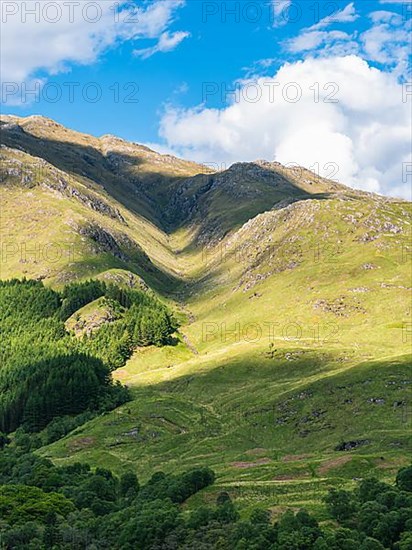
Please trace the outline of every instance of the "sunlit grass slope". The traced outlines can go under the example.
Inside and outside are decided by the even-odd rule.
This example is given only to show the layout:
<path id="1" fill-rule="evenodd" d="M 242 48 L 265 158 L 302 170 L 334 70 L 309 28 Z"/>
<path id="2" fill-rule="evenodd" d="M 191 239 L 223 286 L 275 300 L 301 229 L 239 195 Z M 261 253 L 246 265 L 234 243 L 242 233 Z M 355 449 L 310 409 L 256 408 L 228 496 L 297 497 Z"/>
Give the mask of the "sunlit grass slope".
<path id="1" fill-rule="evenodd" d="M 58 462 L 87 461 L 119 471 L 133 468 L 143 480 L 156 470 L 181 471 L 196 465 L 208 465 L 217 471 L 217 484 L 189 502 L 188 507 L 224 488 L 246 509 L 261 501 L 277 511 L 288 505 L 316 507 L 315 500 L 331 485 L 351 484 L 355 478 L 371 474 L 388 478 L 409 459 L 411 422 L 410 396 L 412 329 L 411 203 L 355 191 L 307 172 L 262 162 L 241 164 L 215 174 L 198 165 L 162 155 L 112 137 L 90 138 L 40 118 L 20 119 L 5 117 L 6 147 L 2 147 L 1 277 L 37 277 L 58 288 L 70 280 L 95 277 L 155 292 L 172 306 L 181 324 L 174 346 L 137 349 L 127 364 L 113 375 L 131 388 L 133 400 L 112 413 L 94 419 L 61 440 L 38 451 Z M 103 323 L 108 313 L 105 305 L 93 303 L 74 314 L 68 325 L 71 330 L 79 320 Z"/>

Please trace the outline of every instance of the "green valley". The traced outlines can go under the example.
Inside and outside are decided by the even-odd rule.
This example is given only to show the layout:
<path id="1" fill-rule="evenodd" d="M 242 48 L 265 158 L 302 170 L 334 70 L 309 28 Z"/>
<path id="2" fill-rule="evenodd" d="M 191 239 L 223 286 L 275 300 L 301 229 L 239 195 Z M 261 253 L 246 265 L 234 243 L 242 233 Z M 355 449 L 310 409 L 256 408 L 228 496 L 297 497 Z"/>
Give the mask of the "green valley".
<path id="1" fill-rule="evenodd" d="M 0 278 L 1 332 L 7 344 L 2 352 L 0 418 L 8 451 L 28 434 L 25 452 L 64 479 L 59 487 L 71 487 L 54 497 L 65 518 L 72 509 L 69 501 L 77 486 L 102 483 L 89 479 L 88 469 L 80 473 L 75 482 L 67 477 L 82 463 L 98 469 L 117 496 L 124 476 L 135 475 L 147 492 L 141 497 L 149 515 L 156 483 L 163 488 L 190 483 L 184 499 L 172 495 L 190 529 L 208 524 L 198 511 L 221 500 L 213 514 L 240 514 L 235 520 L 267 525 L 259 514 L 262 506 L 286 533 L 302 524 L 353 529 L 355 514 L 369 501 L 355 489 L 372 476 L 376 483 L 393 483 L 399 470 L 410 464 L 412 415 L 411 403 L 412 329 L 412 203 L 355 190 L 304 169 L 271 162 L 238 163 L 221 172 L 109 136 L 97 138 L 74 132 L 44 117 L 1 117 L 1 251 Z M 376 531 L 363 531 L 360 539 L 345 547 L 326 539 L 306 548 L 395 548 L 396 541 L 382 542 Z M 65 385 L 75 397 L 79 380 L 61 375 L 71 353 L 78 357 L 82 393 L 75 406 L 64 399 Z M 259 546 L 252 546 L 247 532 L 236 547 L 217 538 L 207 548 L 266 548 L 269 540 L 279 548 L 304 548 L 281 543 L 272 532 Z M 108 541 L 119 523 L 128 524 L 130 509 L 113 495 L 107 508 L 113 516 Z M 355 504 L 346 517 L 338 517 L 333 499 L 340 490 Z M 23 484 L 22 476 L 8 474 L 0 472 L 10 487 L 7 498 L 15 499 L 14 484 Z M 190 472 L 207 472 L 214 470 L 200 484 L 186 482 Z M 164 503 L 159 507 L 176 528 L 177 513 Z M 381 541 L 384 546 L 365 546 L 365 534 Z M 131 535 L 130 548 L 152 548 Z M 302 508 L 314 515 L 309 518 L 292 515 Z M 405 534 L 400 550 L 409 549 L 410 536 Z M 161 470 L 167 481 L 152 477 Z M 195 538 L 182 547 L 195 548 Z M 40 393 L 56 397 L 48 402 Z"/>

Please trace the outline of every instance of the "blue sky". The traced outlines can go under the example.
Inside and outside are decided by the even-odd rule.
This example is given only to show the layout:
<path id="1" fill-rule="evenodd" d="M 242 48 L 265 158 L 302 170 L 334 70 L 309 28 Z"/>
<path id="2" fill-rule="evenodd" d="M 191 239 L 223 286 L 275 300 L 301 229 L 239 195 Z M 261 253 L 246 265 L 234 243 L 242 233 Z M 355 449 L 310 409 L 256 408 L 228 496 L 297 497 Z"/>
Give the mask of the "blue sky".
<path id="1" fill-rule="evenodd" d="M 330 82 L 331 67 L 341 67 L 332 80 L 341 91 L 348 78 L 359 78 L 359 93 L 375 95 L 376 89 L 371 90 L 371 79 L 384 95 L 401 93 L 409 81 L 411 3 L 399 0 L 378 1 L 244 0 L 240 1 L 162 0 L 125 2 L 121 1 L 74 2 L 70 12 L 60 1 L 60 9 L 42 0 L 37 15 L 23 14 L 33 2 L 7 2 L 2 3 L 3 112 L 22 116 L 42 114 L 72 128 L 99 136 L 109 133 L 205 162 L 231 162 L 237 160 L 251 160 L 261 154 L 272 159 L 288 160 L 289 143 L 294 135 L 271 138 L 270 127 L 260 127 L 268 146 L 233 150 L 221 137 L 234 135 L 233 143 L 259 140 L 256 135 L 240 131 L 240 120 L 251 123 L 265 119 L 264 100 L 242 106 L 242 100 L 224 92 L 235 87 L 241 92 L 246 83 L 291 72 L 303 91 L 311 96 L 317 92 L 304 89 L 303 82 L 310 88 L 316 83 L 321 89 Z M 342 171 L 351 184 L 382 192 L 395 185 L 397 194 L 404 194 L 401 171 L 396 177 L 392 166 L 381 166 L 372 159 L 371 164 Z M 335 148 L 348 147 L 345 138 L 352 140 L 351 149 L 360 148 L 354 137 L 369 132 L 373 121 L 369 112 L 368 126 L 352 131 L 355 125 L 349 113 L 350 100 L 341 102 L 340 111 L 331 115 L 330 121 L 346 115 L 347 121 L 330 130 L 344 137 L 335 140 Z M 387 115 L 392 117 L 396 145 L 400 139 L 402 154 L 397 160 L 400 171 L 407 160 L 405 137 L 405 104 L 399 96 L 399 105 L 389 105 Z M 298 115 L 305 121 L 307 112 L 318 106 L 310 105 L 303 111 L 304 98 L 299 104 L 270 107 L 274 124 L 280 120 L 292 128 Z M 360 163 L 346 154 L 331 150 L 323 159 L 297 154 L 296 162 L 310 165 L 335 156 L 339 163 Z M 305 148 L 308 131 L 295 135 L 297 148 Z M 315 76 L 311 86 L 304 76 L 309 70 Z M 329 105 L 323 106 L 324 121 L 330 114 Z M 37 90 L 36 94 L 24 93 L 24 87 Z M 109 9 L 117 4 L 117 14 Z M 209 143 L 203 137 L 210 132 Z M 230 126 L 231 117 L 237 121 Z M 393 120 L 394 112 L 400 121 Z"/>

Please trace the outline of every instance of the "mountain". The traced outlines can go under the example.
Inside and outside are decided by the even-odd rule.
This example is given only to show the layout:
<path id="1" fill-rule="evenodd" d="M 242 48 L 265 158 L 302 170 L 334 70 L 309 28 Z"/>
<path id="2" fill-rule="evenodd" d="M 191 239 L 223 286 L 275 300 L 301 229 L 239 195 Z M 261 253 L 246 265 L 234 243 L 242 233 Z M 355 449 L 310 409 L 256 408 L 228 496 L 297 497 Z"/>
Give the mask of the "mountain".
<path id="1" fill-rule="evenodd" d="M 91 137 L 68 129 L 44 117 L 1 117 L 1 224 L 2 246 L 1 278 L 36 278 L 57 289 L 72 281 L 96 278 L 152 290 L 174 310 L 181 324 L 174 346 L 138 348 L 124 367 L 114 372 L 115 377 L 129 386 L 134 399 L 111 414 L 96 417 L 60 440 L 37 451 L 59 463 L 86 461 L 121 472 L 132 465 L 140 477 L 147 478 L 158 468 L 167 472 L 208 465 L 217 472 L 217 481 L 202 498 L 226 489 L 244 510 L 259 500 L 276 511 L 288 504 L 315 506 L 314 500 L 330 486 L 350 485 L 352 478 L 372 473 L 381 479 L 390 477 L 409 460 L 410 448 L 411 285 L 411 203 L 358 191 L 318 176 L 300 167 L 288 168 L 273 162 L 239 163 L 219 172 L 111 136 Z M 86 305 L 75 318 L 91 317 Z M 108 313 L 97 308 L 100 324 Z"/>

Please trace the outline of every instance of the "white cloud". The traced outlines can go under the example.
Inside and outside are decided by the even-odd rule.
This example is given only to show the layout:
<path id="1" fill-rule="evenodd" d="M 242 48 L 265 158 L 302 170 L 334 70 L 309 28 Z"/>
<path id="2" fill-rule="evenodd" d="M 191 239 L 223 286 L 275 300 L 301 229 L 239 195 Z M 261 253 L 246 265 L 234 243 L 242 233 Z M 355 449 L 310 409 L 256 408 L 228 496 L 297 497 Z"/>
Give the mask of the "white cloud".
<path id="1" fill-rule="evenodd" d="M 360 43 L 362 46 L 362 52 L 364 57 L 369 60 L 393 68 L 398 76 L 403 76 L 407 78 L 411 51 L 410 44 L 410 29 L 407 24 L 401 26 L 385 23 L 375 25 L 360 35 Z"/>
<path id="2" fill-rule="evenodd" d="M 283 45 L 288 52 L 293 54 L 309 52 L 311 55 L 324 56 L 338 56 L 347 55 L 358 52 L 359 48 L 356 39 L 356 32 L 351 34 L 338 30 L 322 30 L 336 23 L 347 23 L 355 21 L 359 17 L 352 2 L 342 9 L 333 14 L 322 19 L 318 23 L 306 28 L 302 29 L 299 35 L 284 41 Z"/>
<path id="3" fill-rule="evenodd" d="M 394 75 L 369 66 L 366 61 L 356 55 L 341 57 L 310 59 L 285 65 L 271 78 L 261 78 L 254 82 L 245 83 L 237 101 L 222 109 L 210 109 L 203 106 L 188 110 L 167 109 L 162 120 L 160 132 L 168 148 L 185 157 L 205 163 L 232 163 L 240 160 L 249 161 L 262 158 L 288 163 L 293 162 L 308 167 L 319 166 L 321 175 L 329 175 L 328 163 L 335 163 L 340 168 L 336 178 L 343 183 L 366 190 L 389 194 L 395 193 L 404 197 L 410 196 L 410 185 L 402 182 L 402 163 L 411 162 L 410 147 L 410 103 L 402 103 L 402 87 Z M 302 92 L 301 100 L 292 103 L 285 100 L 288 96 L 293 99 L 298 89 Z M 319 89 L 319 102 L 313 101 Z"/>
<path id="4" fill-rule="evenodd" d="M 277 64 L 277 58 L 263 58 L 265 59 L 260 59 L 256 61 L 250 66 L 241 68 L 244 74 L 244 79 L 251 79 L 260 77 L 264 74 L 268 74 L 269 69 Z"/>
<path id="5" fill-rule="evenodd" d="M 326 36 L 328 36 L 328 33 L 324 31 L 306 31 L 295 37 L 287 42 L 289 51 L 294 53 L 297 52 L 302 52 L 315 49 L 319 47 L 324 41 Z"/>
<path id="6" fill-rule="evenodd" d="M 392 22 L 397 25 L 400 25 L 402 22 L 402 16 L 394 12 L 382 10 L 378 11 L 380 10 L 369 13 L 369 18 L 375 23 L 387 22 L 388 23 Z"/>
<path id="7" fill-rule="evenodd" d="M 273 20 L 273 24 L 276 28 L 287 24 L 289 15 L 288 10 L 292 3 L 292 0 L 272 0 L 273 16 L 274 16 Z"/>
<path id="8" fill-rule="evenodd" d="M 353 1 L 341 10 L 337 11 L 337 12 L 322 19 L 316 24 L 309 28 L 312 30 L 321 29 L 329 26 L 336 23 L 348 23 L 353 22 L 360 17 L 356 12 Z"/>
<path id="9" fill-rule="evenodd" d="M 186 94 L 189 90 L 189 86 L 187 82 L 182 82 L 181 84 L 176 87 L 173 91 L 173 94 L 178 95 Z"/>
<path id="10" fill-rule="evenodd" d="M 341 31 L 327 31 L 309 30 L 285 42 L 287 50 L 292 53 L 308 52 L 308 51 L 312 52 L 322 47 L 322 50 L 318 53 L 323 56 L 330 55 L 339 55 L 353 53 L 358 50 L 357 43 L 353 40 L 353 36 Z"/>
<path id="11" fill-rule="evenodd" d="M 157 0 L 140 8 L 128 1 L 122 0 L 116 4 L 105 0 L 84 3 L 76 2 L 49 2 L 45 0 L 29 0 L 20 3 L 4 0 L 2 4 L 2 34 L 1 39 L 2 61 L 2 81 L 23 82 L 32 78 L 40 70 L 52 75 L 69 69 L 71 64 L 88 64 L 96 62 L 104 51 L 122 41 L 163 37 L 173 19 L 176 9 L 184 5 L 184 0 Z M 116 13 L 113 8 L 114 4 L 121 7 Z"/>
<path id="12" fill-rule="evenodd" d="M 273 3 L 273 9 L 274 13 L 276 16 L 280 16 L 283 12 L 287 10 L 287 8 L 291 5 L 292 1 L 293 0 L 273 0 L 272 5 Z"/>
<path id="13" fill-rule="evenodd" d="M 347 23 L 355 21 L 359 16 L 356 12 L 353 1 L 345 6 L 346 7 L 339 11 L 322 19 L 317 23 L 307 28 L 302 29 L 299 35 L 284 41 L 284 45 L 287 51 L 292 54 L 308 52 L 314 55 L 325 56 L 330 56 L 334 55 L 339 56 L 352 54 L 357 52 L 359 48 L 356 41 L 356 32 L 352 35 L 342 31 L 336 30 L 321 30 L 337 23 Z"/>
<path id="14" fill-rule="evenodd" d="M 294 55 L 317 57 L 328 57 L 355 54 L 369 61 L 379 65 L 386 70 L 390 70 L 400 78 L 406 81 L 410 79 L 410 36 L 412 24 L 410 20 L 406 20 L 398 14 L 385 10 L 370 12 L 367 16 L 372 25 L 361 33 L 355 31 L 351 34 L 336 30 L 319 30 L 325 26 L 328 26 L 340 19 L 348 21 L 352 17 L 357 17 L 354 11 L 353 4 L 349 4 L 333 17 L 322 20 L 316 25 L 302 30 L 299 35 L 284 41 L 283 45 L 286 51 Z"/>
<path id="15" fill-rule="evenodd" d="M 155 46 L 138 50 L 134 50 L 134 54 L 145 59 L 152 56 L 156 53 L 162 52 L 163 53 L 171 51 L 177 47 L 184 39 L 190 36 L 190 33 L 186 32 L 179 31 L 174 33 L 165 32 L 161 34 L 156 45 Z"/>

